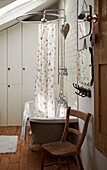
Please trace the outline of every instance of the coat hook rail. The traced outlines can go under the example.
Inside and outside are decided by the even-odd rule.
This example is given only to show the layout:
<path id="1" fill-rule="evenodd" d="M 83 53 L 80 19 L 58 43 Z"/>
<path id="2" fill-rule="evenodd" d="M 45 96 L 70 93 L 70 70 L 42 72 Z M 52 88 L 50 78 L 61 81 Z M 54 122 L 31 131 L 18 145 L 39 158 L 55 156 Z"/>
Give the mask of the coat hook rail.
<path id="1" fill-rule="evenodd" d="M 82 97 L 91 97 L 91 90 L 89 89 L 87 89 L 82 86 L 82 87 L 77 84 L 74 84 L 73 82 L 73 86 L 76 90 L 77 88 L 77 92 L 75 92 L 76 94 Z"/>

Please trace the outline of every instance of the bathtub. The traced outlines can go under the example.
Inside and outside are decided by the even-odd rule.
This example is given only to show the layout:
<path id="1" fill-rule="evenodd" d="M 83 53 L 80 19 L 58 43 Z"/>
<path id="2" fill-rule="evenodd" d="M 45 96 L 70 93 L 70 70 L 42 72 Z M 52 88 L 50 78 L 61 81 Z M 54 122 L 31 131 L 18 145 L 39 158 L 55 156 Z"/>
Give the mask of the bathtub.
<path id="1" fill-rule="evenodd" d="M 25 103 L 25 109 L 30 112 L 31 116 L 30 115 L 29 120 L 31 128 L 31 134 L 30 132 L 31 136 L 32 144 L 30 146 L 31 151 L 33 149 L 35 144 L 37 143 L 41 145 L 41 144 L 46 143 L 58 141 L 60 140 L 62 135 L 65 123 L 66 118 L 65 117 L 57 118 L 38 118 L 34 117 L 34 101 L 30 101 Z M 74 127 L 77 122 L 77 119 L 75 117 L 71 117 L 70 120 L 70 126 Z"/>

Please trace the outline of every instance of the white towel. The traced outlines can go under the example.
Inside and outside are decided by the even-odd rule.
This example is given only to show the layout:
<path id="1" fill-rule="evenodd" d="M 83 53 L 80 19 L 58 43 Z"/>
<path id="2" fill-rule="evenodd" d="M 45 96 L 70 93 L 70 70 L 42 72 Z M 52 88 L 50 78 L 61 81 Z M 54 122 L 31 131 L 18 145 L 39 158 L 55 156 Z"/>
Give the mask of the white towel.
<path id="1" fill-rule="evenodd" d="M 34 103 L 36 102 L 32 101 L 27 101 L 29 102 L 25 102 L 25 106 L 23 114 L 22 126 L 21 135 L 21 140 L 23 140 L 23 145 L 26 145 L 26 130 L 27 122 L 29 119 L 29 117 L 33 116 L 34 110 Z"/>
<path id="2" fill-rule="evenodd" d="M 26 130 L 27 122 L 29 118 L 29 116 L 31 116 L 30 112 L 26 111 L 27 110 L 24 110 L 23 115 L 22 125 L 21 136 L 21 140 L 23 141 L 23 145 L 26 145 Z"/>

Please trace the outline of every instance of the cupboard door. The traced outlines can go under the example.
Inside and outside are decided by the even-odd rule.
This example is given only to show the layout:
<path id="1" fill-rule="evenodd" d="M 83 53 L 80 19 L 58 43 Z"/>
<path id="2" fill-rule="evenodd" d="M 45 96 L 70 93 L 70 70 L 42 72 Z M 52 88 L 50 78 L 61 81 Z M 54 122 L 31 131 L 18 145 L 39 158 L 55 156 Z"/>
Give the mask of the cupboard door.
<path id="1" fill-rule="evenodd" d="M 0 85 L 0 126 L 7 126 L 7 85 Z"/>
<path id="2" fill-rule="evenodd" d="M 98 21 L 94 26 L 95 41 L 94 52 L 94 93 L 95 113 L 94 117 L 95 119 L 95 144 L 96 148 L 100 151 L 107 157 L 107 88 L 106 90 L 107 86 L 107 0 L 99 1 L 100 0 L 95 0 L 94 3 L 94 10 L 95 14 L 98 14 Z"/>
<path id="3" fill-rule="evenodd" d="M 10 87 L 8 87 L 8 126 L 20 126 L 21 124 L 21 85 L 10 85 Z"/>
<path id="4" fill-rule="evenodd" d="M 23 68 L 26 68 L 23 71 L 23 100 L 22 113 L 24 109 L 25 102 L 28 101 L 34 100 L 34 94 L 35 78 L 35 67 L 37 52 L 37 45 L 38 39 L 37 35 L 38 29 L 38 25 L 34 24 L 23 24 Z"/>
<path id="5" fill-rule="evenodd" d="M 22 68 L 21 49 L 21 24 L 17 24 L 9 28 L 8 29 L 8 69 L 9 67 L 8 74 L 8 84 L 21 84 L 21 72 Z"/>
<path id="6" fill-rule="evenodd" d="M 0 84 L 3 84 L 1 85 L 5 84 L 6 86 L 7 82 L 7 31 L 5 30 L 1 32 L 0 33 Z"/>
<path id="7" fill-rule="evenodd" d="M 35 82 L 35 67 L 37 52 L 37 43 L 38 39 L 37 35 L 38 29 L 38 25 L 36 24 L 23 24 L 23 68 L 25 68 L 25 70 L 23 70 L 23 84 L 34 84 Z"/>

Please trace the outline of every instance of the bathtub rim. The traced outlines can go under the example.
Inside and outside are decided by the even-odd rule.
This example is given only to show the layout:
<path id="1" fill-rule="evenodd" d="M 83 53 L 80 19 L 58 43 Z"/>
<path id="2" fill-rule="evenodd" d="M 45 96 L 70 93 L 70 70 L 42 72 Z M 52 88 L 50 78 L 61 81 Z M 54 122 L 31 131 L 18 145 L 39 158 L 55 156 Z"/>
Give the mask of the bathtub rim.
<path id="1" fill-rule="evenodd" d="M 60 118 L 62 117 L 54 118 L 40 118 L 32 117 L 33 116 L 29 117 L 29 121 L 39 123 L 65 123 L 66 118 Z M 76 123 L 77 122 L 77 118 L 72 116 L 71 117 L 69 120 L 70 124 L 71 122 L 74 123 L 72 122 Z"/>
<path id="2" fill-rule="evenodd" d="M 34 104 L 36 102 L 33 100 L 29 101 L 26 101 L 25 104 L 25 109 L 23 109 L 27 112 L 26 113 L 28 112 L 31 113 L 31 116 L 29 116 L 29 121 L 33 122 L 42 123 L 65 123 L 66 118 L 64 117 L 60 117 L 50 118 L 46 118 L 34 117 L 30 107 L 30 104 Z M 77 118 L 73 116 L 70 116 L 69 122 L 72 123 L 70 122 L 74 123 L 73 122 L 75 123 L 78 122 Z"/>

